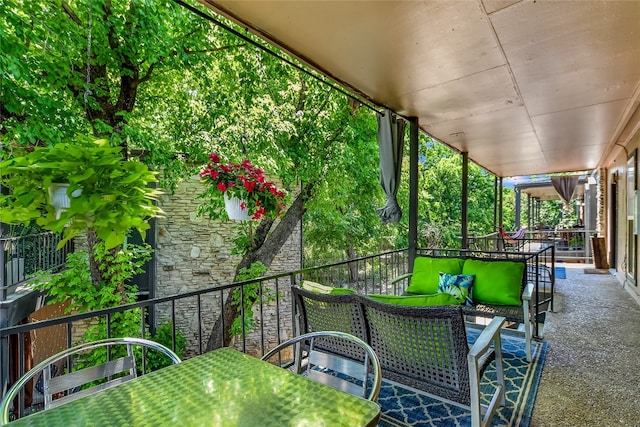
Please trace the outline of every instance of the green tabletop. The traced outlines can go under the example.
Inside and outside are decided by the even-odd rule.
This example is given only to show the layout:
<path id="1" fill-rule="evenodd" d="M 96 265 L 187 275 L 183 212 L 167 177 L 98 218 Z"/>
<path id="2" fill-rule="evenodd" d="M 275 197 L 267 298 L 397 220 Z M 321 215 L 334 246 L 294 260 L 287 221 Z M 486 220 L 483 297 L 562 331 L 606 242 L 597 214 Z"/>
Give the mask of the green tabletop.
<path id="1" fill-rule="evenodd" d="M 333 389 L 230 348 L 223 348 L 142 376 L 118 386 L 87 396 L 52 409 L 21 418 L 9 425 L 60 427 L 79 426 L 264 426 L 375 426 L 381 412 L 377 404 Z"/>

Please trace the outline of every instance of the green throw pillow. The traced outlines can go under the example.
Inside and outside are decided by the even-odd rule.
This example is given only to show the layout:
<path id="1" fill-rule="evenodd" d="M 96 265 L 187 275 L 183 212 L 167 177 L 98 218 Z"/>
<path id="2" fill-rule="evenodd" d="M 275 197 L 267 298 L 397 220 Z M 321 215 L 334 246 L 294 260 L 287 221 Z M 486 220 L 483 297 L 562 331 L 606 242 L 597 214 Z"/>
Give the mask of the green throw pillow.
<path id="1" fill-rule="evenodd" d="M 368 297 L 380 302 L 406 306 L 433 306 L 456 305 L 460 305 L 460 302 L 452 295 L 445 293 L 439 293 L 441 294 L 427 295 L 413 295 L 407 296 L 387 295 L 369 294 Z"/>
<path id="2" fill-rule="evenodd" d="M 452 275 L 441 272 L 439 274 L 439 280 L 438 293 L 445 293 L 453 295 L 460 303 L 469 306 L 473 305 L 472 291 L 472 287 L 475 276 L 462 274 L 458 275 Z"/>
<path id="3" fill-rule="evenodd" d="M 414 262 L 414 266 L 413 273 L 410 284 L 405 291 L 412 293 L 426 295 L 432 295 L 438 293 L 439 277 L 439 273 L 442 272 L 455 275 L 461 274 L 464 262 L 464 258 L 444 257 L 417 257 Z"/>
<path id="4" fill-rule="evenodd" d="M 524 271 L 525 266 L 523 262 L 507 261 L 487 261 L 472 259 L 467 259 L 464 264 L 462 274 L 475 275 L 473 286 L 473 302 L 480 303 L 502 305 L 521 305 L 521 288 Z"/>
<path id="5" fill-rule="evenodd" d="M 320 284 L 312 281 L 304 280 L 301 287 L 306 290 L 319 293 L 326 294 L 340 295 L 347 294 L 352 294 L 356 293 L 354 290 L 346 288 L 336 288 L 329 286 Z"/>

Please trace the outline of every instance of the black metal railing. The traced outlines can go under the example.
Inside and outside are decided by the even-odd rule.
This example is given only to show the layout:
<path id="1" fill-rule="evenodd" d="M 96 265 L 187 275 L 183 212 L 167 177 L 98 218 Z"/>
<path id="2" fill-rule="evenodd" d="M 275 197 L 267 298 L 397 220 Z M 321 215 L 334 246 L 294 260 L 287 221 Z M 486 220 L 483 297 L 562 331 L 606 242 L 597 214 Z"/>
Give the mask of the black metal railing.
<path id="1" fill-rule="evenodd" d="M 490 251 L 527 252 L 535 252 L 554 245 L 556 253 L 556 257 L 560 259 L 578 262 L 591 263 L 592 259 L 591 242 L 590 238 L 595 232 L 591 230 L 579 229 L 559 229 L 557 230 L 535 230 L 527 231 L 523 237 L 507 241 L 496 232 L 485 235 L 477 236 L 473 235 L 468 238 L 468 247 L 473 250 Z"/>
<path id="2" fill-rule="evenodd" d="M 6 386 L 24 373 L 29 361 L 27 348 L 29 341 L 36 341 L 53 328 L 63 328 L 65 340 L 62 347 L 70 347 L 78 343 L 79 338 L 88 325 L 105 324 L 104 337 L 110 337 L 114 314 L 135 310 L 140 322 L 140 335 L 150 337 L 154 328 L 147 322 L 153 317 L 157 324 L 168 320 L 172 328 L 172 345 L 175 351 L 176 336 L 181 333 L 187 340 L 187 358 L 211 350 L 214 334 L 229 327 L 234 319 L 219 316 L 229 298 L 230 292 L 238 292 L 241 300 L 250 294 L 256 296 L 252 319 L 255 325 L 255 329 L 249 330 L 246 322 L 238 322 L 242 326 L 230 344 L 244 352 L 260 356 L 270 349 L 293 335 L 293 311 L 290 293 L 291 284 L 299 284 L 304 280 L 318 281 L 328 285 L 352 288 L 361 293 L 403 293 L 403 287 L 391 285 L 393 279 L 409 271 L 408 249 L 401 249 L 327 265 L 304 269 L 247 281 L 148 300 L 117 307 L 7 327 L 0 329 L 0 367 L 0 383 L 4 394 Z M 553 299 L 553 247 L 534 253 L 519 253 L 476 251 L 420 249 L 418 253 L 425 254 L 434 252 L 508 258 L 525 258 L 528 266 L 529 279 L 536 284 L 537 310 L 542 307 L 543 296 Z M 245 307 L 240 307 L 240 315 L 245 316 Z M 217 323 L 219 327 L 214 332 L 213 325 Z M 551 272 L 545 276 L 543 269 Z"/>
<path id="3" fill-rule="evenodd" d="M 67 254 L 73 251 L 73 242 L 69 241 L 61 249 L 56 248 L 62 237 L 51 232 L 45 232 L 17 237 L 0 237 L 0 302 L 6 301 L 7 297 L 28 280 L 36 271 L 54 271 L 63 267 L 66 261 Z"/>

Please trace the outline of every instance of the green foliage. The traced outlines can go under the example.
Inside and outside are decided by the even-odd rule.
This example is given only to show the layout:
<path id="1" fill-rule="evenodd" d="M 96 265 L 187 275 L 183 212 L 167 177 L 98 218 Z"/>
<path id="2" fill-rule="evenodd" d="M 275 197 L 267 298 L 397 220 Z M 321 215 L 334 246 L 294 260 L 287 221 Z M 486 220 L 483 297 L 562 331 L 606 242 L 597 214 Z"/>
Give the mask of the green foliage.
<path id="1" fill-rule="evenodd" d="M 254 314 L 253 309 L 253 305 L 262 298 L 262 303 L 267 303 L 275 300 L 275 293 L 270 289 L 261 285 L 261 283 L 251 283 L 232 290 L 230 296 L 232 305 L 238 307 L 238 312 L 242 313 L 242 307 L 244 310 L 244 317 L 240 314 L 232 323 L 230 330 L 232 336 L 240 336 L 244 333 L 251 331 L 257 326 L 253 318 Z M 251 264 L 250 268 L 244 268 L 240 270 L 237 276 L 237 281 L 244 281 L 263 277 L 269 268 L 259 261 Z"/>
<path id="2" fill-rule="evenodd" d="M 168 320 L 159 325 L 151 339 L 156 342 L 163 345 L 169 349 L 173 349 L 173 339 L 172 335 L 173 325 Z M 165 355 L 155 350 L 147 350 L 145 362 L 147 371 L 153 371 L 168 366 L 172 363 Z M 184 335 L 179 329 L 176 329 L 175 338 L 175 348 L 174 352 L 182 359 L 184 356 L 186 347 L 186 343 Z M 140 361 L 137 366 L 141 366 Z"/>
<path id="3" fill-rule="evenodd" d="M 68 303 L 65 313 L 83 313 L 124 304 L 135 302 L 136 285 L 126 284 L 135 275 L 142 272 L 141 266 L 151 258 L 151 248 L 147 245 L 127 245 L 117 250 L 106 250 L 104 243 L 94 246 L 95 256 L 102 261 L 101 282 L 97 284 L 92 283 L 89 267 L 89 255 L 87 251 L 79 251 L 69 254 L 65 270 L 57 274 L 38 272 L 34 283 L 36 289 L 46 292 L 50 303 Z M 108 326 L 106 317 L 102 317 L 88 327 L 81 338 L 84 343 L 106 338 L 108 328 L 112 337 L 141 336 L 142 330 L 142 313 L 140 309 L 135 309 L 112 314 Z M 81 358 L 78 366 L 89 366 L 106 361 L 106 351 L 98 350 Z"/>
<path id="4" fill-rule="evenodd" d="M 418 228 L 419 246 L 430 247 L 460 247 L 462 201 L 462 163 L 461 156 L 447 147 L 430 139 L 424 135 L 420 135 L 419 146 L 420 154 L 418 193 Z M 475 164 L 469 164 L 469 183 L 468 216 L 470 233 L 485 234 L 493 232 L 493 177 Z M 403 176 L 398 197 L 401 206 L 406 207 L 409 201 L 409 179 L 408 160 L 403 166 Z M 404 246 L 408 244 L 406 233 L 408 226 L 408 215 L 402 218 L 403 232 L 398 234 L 397 246 Z"/>
<path id="5" fill-rule="evenodd" d="M 69 254 L 65 270 L 57 274 L 38 272 L 34 283 L 37 289 L 44 291 L 50 299 L 50 303 L 69 303 L 65 313 L 77 312 L 81 313 L 115 306 L 135 301 L 136 286 L 126 284 L 133 276 L 142 272 L 141 266 L 151 258 L 151 248 L 147 245 L 134 245 L 130 244 L 115 251 L 106 249 L 104 244 L 97 244 L 95 248 L 96 257 L 103 261 L 101 275 L 103 279 L 100 283 L 94 284 L 91 279 L 89 267 L 89 255 L 87 251 L 79 251 Z M 138 313 L 136 322 L 139 331 L 140 318 Z M 114 320 L 113 324 L 119 327 L 124 325 Z"/>
<path id="6" fill-rule="evenodd" d="M 254 248 L 255 243 L 253 238 L 254 226 L 254 221 L 238 221 L 234 224 L 233 229 L 236 233 L 232 239 L 234 246 L 231 251 L 231 255 L 236 255 L 243 256 Z M 239 277 L 243 277 L 247 276 L 243 272 L 244 269 L 240 269 Z M 259 275 L 254 277 L 260 277 Z"/>
<path id="7" fill-rule="evenodd" d="M 78 251 L 67 255 L 66 268 L 59 273 L 54 275 L 41 271 L 36 273 L 36 278 L 34 282 L 37 289 L 45 291 L 50 299 L 49 304 L 59 303 L 63 304 L 69 302 L 70 304 L 65 310 L 65 314 L 69 314 L 76 310 L 88 311 L 92 308 L 98 307 L 102 308 L 101 303 L 105 300 L 109 301 L 113 294 L 109 289 L 105 289 L 103 294 L 99 287 L 95 287 L 92 283 L 88 266 L 89 260 L 89 256 L 87 251 Z"/>
<path id="8" fill-rule="evenodd" d="M 110 146 L 107 140 L 95 140 L 91 137 L 79 136 L 72 141 L 45 147 L 36 147 L 32 152 L 10 158 L 0 163 L 0 182 L 11 190 L 10 194 L 0 196 L 0 222 L 26 224 L 34 220 L 41 227 L 56 232 L 63 232 L 64 239 L 60 242 L 60 246 L 73 237 L 91 230 L 111 248 L 123 243 L 128 230 L 136 227 L 142 235 L 149 228 L 148 219 L 159 214 L 160 210 L 153 203 L 158 194 L 157 190 L 147 186 L 155 181 L 155 174 L 139 161 L 125 161 L 119 148 Z M 70 183 L 67 193 L 70 197 L 70 207 L 57 216 L 49 195 L 49 188 L 52 183 Z"/>
<path id="9" fill-rule="evenodd" d="M 359 108 L 351 115 L 343 133 L 336 159 L 332 159 L 332 167 L 327 170 L 325 176 L 319 180 L 315 197 L 307 205 L 308 209 L 305 215 L 304 242 L 305 258 L 311 260 L 320 259 L 343 259 L 350 256 L 367 254 L 378 250 L 387 244 L 386 236 L 390 227 L 383 227 L 375 210 L 383 205 L 385 199 L 379 183 L 377 136 L 377 126 L 375 116 L 369 109 Z"/>

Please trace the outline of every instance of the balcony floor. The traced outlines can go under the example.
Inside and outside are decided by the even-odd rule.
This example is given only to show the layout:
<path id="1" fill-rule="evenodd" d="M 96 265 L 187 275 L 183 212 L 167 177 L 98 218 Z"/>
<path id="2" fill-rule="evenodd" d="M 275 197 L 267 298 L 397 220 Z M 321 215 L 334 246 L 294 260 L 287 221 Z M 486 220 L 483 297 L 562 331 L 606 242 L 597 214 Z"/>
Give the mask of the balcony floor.
<path id="1" fill-rule="evenodd" d="M 640 304 L 634 290 L 626 291 L 613 274 L 585 274 L 585 269 L 594 265 L 565 263 L 568 278 L 556 280 L 555 311 L 548 314 L 545 322 L 544 339 L 549 343 L 547 356 L 539 387 L 530 427 L 554 426 L 640 426 L 640 364 L 638 358 L 640 351 Z"/>

